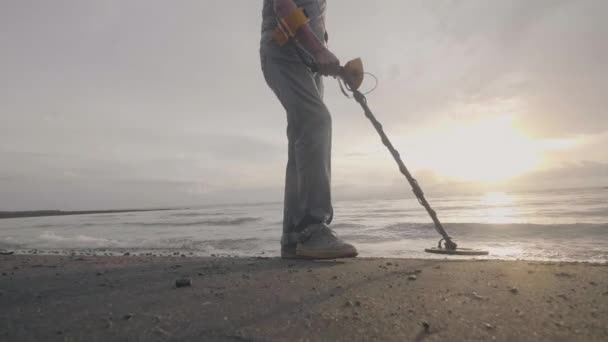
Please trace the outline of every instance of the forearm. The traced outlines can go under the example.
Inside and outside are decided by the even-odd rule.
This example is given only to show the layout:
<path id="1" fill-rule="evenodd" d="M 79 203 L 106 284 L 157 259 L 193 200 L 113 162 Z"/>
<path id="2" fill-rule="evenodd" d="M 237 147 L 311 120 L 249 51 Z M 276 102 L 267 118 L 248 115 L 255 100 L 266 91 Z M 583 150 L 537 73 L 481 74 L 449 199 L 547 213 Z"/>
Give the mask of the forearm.
<path id="1" fill-rule="evenodd" d="M 311 55 L 315 56 L 325 50 L 326 48 L 312 30 L 309 24 L 303 24 L 295 33 L 295 38 Z M 274 0 L 274 11 L 278 17 L 283 18 L 287 16 L 298 8 L 297 7 L 293 0 Z"/>

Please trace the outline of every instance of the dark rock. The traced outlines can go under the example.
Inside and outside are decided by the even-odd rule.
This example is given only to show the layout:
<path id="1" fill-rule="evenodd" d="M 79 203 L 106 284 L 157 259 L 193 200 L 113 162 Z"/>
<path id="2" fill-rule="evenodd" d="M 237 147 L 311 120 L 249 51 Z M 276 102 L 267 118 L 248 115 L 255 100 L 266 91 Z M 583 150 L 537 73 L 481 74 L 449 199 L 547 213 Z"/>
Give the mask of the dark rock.
<path id="1" fill-rule="evenodd" d="M 192 284 L 192 280 L 189 278 L 180 278 L 175 281 L 175 286 L 178 288 L 186 287 L 190 287 Z"/>
<path id="2" fill-rule="evenodd" d="M 408 278 L 408 280 L 412 280 L 412 281 L 417 279 L 416 275 L 409 275 Z"/>
<path id="3" fill-rule="evenodd" d="M 128 252 L 126 252 L 122 255 L 125 256 L 130 256 L 130 253 Z"/>
<path id="4" fill-rule="evenodd" d="M 424 320 L 422 321 L 421 322 L 422 327 L 423 325 L 424 331 L 428 333 L 430 330 L 430 325 L 427 321 Z"/>
<path id="5" fill-rule="evenodd" d="M 511 293 L 514 294 L 518 294 L 519 292 L 519 290 L 515 287 L 511 287 L 510 290 Z"/>
<path id="6" fill-rule="evenodd" d="M 484 323 L 484 327 L 489 330 L 494 329 L 494 326 L 489 323 Z"/>
<path id="7" fill-rule="evenodd" d="M 574 275 L 569 273 L 563 272 L 559 272 L 554 274 L 559 277 L 567 277 L 569 278 L 574 276 Z"/>
<path id="8" fill-rule="evenodd" d="M 0 255 L 10 255 L 14 254 L 14 251 L 2 251 L 1 253 L 0 251 Z"/>
<path id="9" fill-rule="evenodd" d="M 129 314 L 125 314 L 123 317 L 124 320 L 129 320 L 135 315 L 132 313 L 127 313 Z"/>

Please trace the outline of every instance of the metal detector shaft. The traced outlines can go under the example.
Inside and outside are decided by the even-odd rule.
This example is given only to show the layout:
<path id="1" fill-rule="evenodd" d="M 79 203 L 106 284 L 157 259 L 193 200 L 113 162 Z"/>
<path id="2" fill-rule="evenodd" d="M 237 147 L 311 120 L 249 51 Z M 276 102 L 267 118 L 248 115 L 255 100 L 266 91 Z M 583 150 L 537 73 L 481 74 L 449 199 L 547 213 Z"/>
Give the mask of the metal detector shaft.
<path id="1" fill-rule="evenodd" d="M 380 136 L 382 142 L 390 152 L 397 163 L 400 171 L 406 178 L 411 186 L 413 192 L 417 198 L 418 202 L 424 207 L 434 223 L 435 228 L 442 238 L 439 242 L 438 247 L 441 248 L 441 242 L 444 241 L 446 249 L 455 250 L 457 246 L 448 235 L 438 218 L 436 213 L 425 198 L 424 194 L 416 179 L 411 174 L 403 162 L 398 151 L 395 149 L 385 133 L 381 124 L 375 117 L 368 106 L 366 98 L 359 90 L 352 90 L 353 96 L 364 110 L 366 116 L 371 122 Z"/>

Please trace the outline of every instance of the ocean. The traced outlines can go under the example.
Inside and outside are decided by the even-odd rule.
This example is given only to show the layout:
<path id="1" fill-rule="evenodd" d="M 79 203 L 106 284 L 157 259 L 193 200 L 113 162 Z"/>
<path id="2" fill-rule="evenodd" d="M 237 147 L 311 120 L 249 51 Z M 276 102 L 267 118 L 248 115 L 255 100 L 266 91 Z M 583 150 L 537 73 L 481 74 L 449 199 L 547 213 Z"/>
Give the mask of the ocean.
<path id="1" fill-rule="evenodd" d="M 0 219 L 0 249 L 9 249 L 21 253 L 29 252 L 62 254 L 87 252 L 104 255 L 139 254 L 203 256 L 262 256 L 270 257 L 279 255 L 279 241 L 281 233 L 282 203 L 261 203 L 257 204 L 221 205 L 159 211 Z M 490 259 L 608 262 L 608 188 L 587 188 L 521 193 L 492 192 L 472 195 L 428 197 L 430 202 L 449 233 L 461 247 L 481 248 L 490 251 Z M 435 246 L 439 238 L 427 214 L 412 196 L 404 199 L 383 199 L 338 201 L 334 202 L 335 218 L 331 226 L 342 238 L 356 245 L 362 257 L 440 258 L 446 257 L 423 252 L 425 248 Z"/>

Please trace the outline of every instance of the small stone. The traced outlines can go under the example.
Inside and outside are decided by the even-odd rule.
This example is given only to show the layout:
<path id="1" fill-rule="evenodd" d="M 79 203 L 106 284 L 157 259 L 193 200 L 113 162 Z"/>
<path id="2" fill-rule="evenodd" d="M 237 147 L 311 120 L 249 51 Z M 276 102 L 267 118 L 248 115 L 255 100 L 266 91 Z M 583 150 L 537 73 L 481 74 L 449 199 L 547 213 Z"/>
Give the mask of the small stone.
<path id="1" fill-rule="evenodd" d="M 423 272 L 421 271 L 423 270 L 417 269 L 413 272 L 416 274 L 419 274 Z"/>
<path id="2" fill-rule="evenodd" d="M 394 265 L 390 262 L 387 262 L 386 264 L 387 266 L 391 266 Z"/>
<path id="3" fill-rule="evenodd" d="M 135 315 L 132 313 L 127 313 L 129 314 L 125 314 L 123 317 L 124 320 L 129 320 Z"/>
<path id="4" fill-rule="evenodd" d="M 589 284 L 593 286 L 597 286 L 597 283 L 593 281 L 590 281 Z"/>
<path id="5" fill-rule="evenodd" d="M 189 278 L 180 278 L 175 281 L 175 286 L 178 288 L 186 287 L 190 287 L 192 284 L 192 280 Z"/>
<path id="6" fill-rule="evenodd" d="M 161 335 L 166 336 L 170 334 L 165 330 L 159 327 L 157 327 L 153 329 L 153 333 L 158 334 L 156 335 Z"/>
<path id="7" fill-rule="evenodd" d="M 421 322 L 422 327 L 423 325 L 424 331 L 428 333 L 430 329 L 430 325 L 427 321 L 424 320 L 422 321 Z"/>
<path id="8" fill-rule="evenodd" d="M 128 252 L 126 252 L 122 255 L 125 256 L 130 256 L 130 253 Z"/>
<path id="9" fill-rule="evenodd" d="M 355 305 L 358 307 L 362 306 L 361 305 L 361 302 L 359 301 L 355 301 Z"/>
<path id="10" fill-rule="evenodd" d="M 518 294 L 519 290 L 515 287 L 511 287 L 510 290 L 511 293 L 514 294 Z"/>
<path id="11" fill-rule="evenodd" d="M 346 305 L 344 306 L 351 307 L 354 305 L 352 301 L 348 301 L 344 304 Z M 1 291 L 0 294 L 1 296 Z"/>
<path id="12" fill-rule="evenodd" d="M 560 273 L 555 273 L 556 276 L 561 277 L 573 277 L 573 274 L 571 274 L 564 272 L 558 272 Z"/>
<path id="13" fill-rule="evenodd" d="M 479 295 L 477 292 L 473 291 L 472 293 L 472 297 L 479 300 L 489 300 L 489 298 Z"/>
<path id="14" fill-rule="evenodd" d="M 494 329 L 494 326 L 489 323 L 484 323 L 484 327 L 489 330 Z"/>
<path id="15" fill-rule="evenodd" d="M 100 272 L 96 272 L 97 277 L 98 276 L 100 276 L 104 273 Z"/>
<path id="16" fill-rule="evenodd" d="M 413 281 L 417 279 L 416 275 L 410 275 L 408 276 L 408 280 L 409 280 Z"/>

